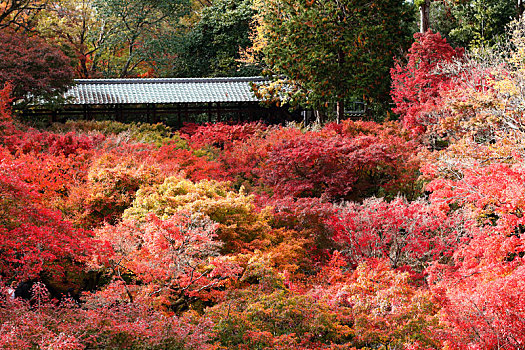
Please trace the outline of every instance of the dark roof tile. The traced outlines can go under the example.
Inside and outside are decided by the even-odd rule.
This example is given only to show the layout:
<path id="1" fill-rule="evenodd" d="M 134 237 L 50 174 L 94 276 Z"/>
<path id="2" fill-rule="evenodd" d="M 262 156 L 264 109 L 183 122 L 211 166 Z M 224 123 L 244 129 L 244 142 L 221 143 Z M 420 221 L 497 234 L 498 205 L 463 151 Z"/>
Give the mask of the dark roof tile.
<path id="1" fill-rule="evenodd" d="M 67 91 L 66 96 L 70 98 L 69 103 L 78 105 L 87 104 L 139 104 L 154 103 L 158 104 L 185 103 L 228 102 L 258 102 L 251 89 L 250 82 L 263 82 L 267 79 L 260 77 L 242 77 L 240 78 L 181 78 L 139 79 L 82 79 L 76 80 L 76 84 Z"/>

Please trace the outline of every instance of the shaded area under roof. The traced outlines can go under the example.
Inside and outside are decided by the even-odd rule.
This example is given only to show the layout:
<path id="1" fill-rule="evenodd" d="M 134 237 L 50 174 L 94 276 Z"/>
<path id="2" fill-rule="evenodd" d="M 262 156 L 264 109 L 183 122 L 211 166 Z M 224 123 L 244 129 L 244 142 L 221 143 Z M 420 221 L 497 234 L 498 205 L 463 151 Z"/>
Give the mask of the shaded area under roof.
<path id="1" fill-rule="evenodd" d="M 165 104 L 188 103 L 231 102 L 258 102 L 251 88 L 251 83 L 258 83 L 268 81 L 262 77 L 242 77 L 240 78 L 163 78 L 155 79 L 147 78 L 125 79 L 81 79 L 75 80 L 76 84 L 69 89 L 64 96 L 68 98 L 67 104 L 74 105 L 138 104 Z"/>

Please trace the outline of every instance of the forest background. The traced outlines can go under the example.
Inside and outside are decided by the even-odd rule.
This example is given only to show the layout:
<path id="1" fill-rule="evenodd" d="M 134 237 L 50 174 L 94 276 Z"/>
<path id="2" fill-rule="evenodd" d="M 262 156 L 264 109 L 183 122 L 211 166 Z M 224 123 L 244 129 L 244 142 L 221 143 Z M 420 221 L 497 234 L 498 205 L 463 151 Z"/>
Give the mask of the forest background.
<path id="1" fill-rule="evenodd" d="M 522 1 L 430 1 L 290 0 L 189 2 L 158 0 L 55 1 L 9 0 L 0 3 L 0 173 L 0 346 L 7 349 L 521 349 L 525 343 L 525 239 L 525 146 L 525 27 Z M 273 79 L 256 93 L 270 102 L 333 112 L 334 121 L 350 99 L 362 99 L 370 106 L 368 121 L 343 120 L 320 125 L 188 124 L 176 132 L 161 124 L 124 124 L 113 121 L 75 121 L 39 128 L 20 122 L 13 108 L 36 101 L 54 102 L 76 77 L 180 77 L 241 76 L 264 73 Z"/>

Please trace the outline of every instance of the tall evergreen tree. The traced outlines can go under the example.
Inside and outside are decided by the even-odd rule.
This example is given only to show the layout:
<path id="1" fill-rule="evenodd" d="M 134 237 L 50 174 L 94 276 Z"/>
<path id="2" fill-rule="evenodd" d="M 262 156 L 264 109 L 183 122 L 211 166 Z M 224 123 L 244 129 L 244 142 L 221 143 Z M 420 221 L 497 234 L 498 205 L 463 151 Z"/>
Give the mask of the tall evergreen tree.
<path id="1" fill-rule="evenodd" d="M 522 0 L 457 0 L 451 1 L 435 0 L 431 1 L 430 22 L 430 28 L 435 32 L 439 32 L 443 35 L 453 44 L 457 46 L 470 47 L 491 46 L 504 39 L 505 28 L 512 20 L 521 16 L 523 12 L 523 5 Z M 417 0 L 421 2 L 429 0 Z"/>
<path id="2" fill-rule="evenodd" d="M 461 46 L 485 46 L 494 44 L 504 36 L 506 25 L 516 17 L 516 0 L 472 0 L 465 2 L 461 2 L 452 7 L 452 14 L 457 23 L 456 27 L 452 29 L 449 35 L 454 42 Z"/>
<path id="3" fill-rule="evenodd" d="M 367 1 L 363 0 L 266 0 L 258 3 L 260 16 L 257 31 L 256 50 L 263 55 L 268 73 L 277 77 L 285 76 L 293 81 L 297 89 L 293 90 L 293 99 L 310 107 L 318 109 L 333 103 L 337 104 L 337 117 L 342 118 L 344 114 L 344 101 L 350 98 L 364 98 L 370 102 L 387 104 L 389 97 L 389 70 L 393 65 L 393 57 L 400 54 L 410 42 L 410 24 L 414 21 L 413 8 L 402 0 Z"/>
<path id="4" fill-rule="evenodd" d="M 178 69 L 172 73 L 178 76 L 193 77 L 222 76 L 246 76 L 260 73 L 260 69 L 253 65 L 239 64 L 240 51 L 250 46 L 250 27 L 255 13 L 252 0 L 215 0 L 212 5 L 203 9 L 199 22 L 185 35 L 181 36 L 178 52 Z"/>

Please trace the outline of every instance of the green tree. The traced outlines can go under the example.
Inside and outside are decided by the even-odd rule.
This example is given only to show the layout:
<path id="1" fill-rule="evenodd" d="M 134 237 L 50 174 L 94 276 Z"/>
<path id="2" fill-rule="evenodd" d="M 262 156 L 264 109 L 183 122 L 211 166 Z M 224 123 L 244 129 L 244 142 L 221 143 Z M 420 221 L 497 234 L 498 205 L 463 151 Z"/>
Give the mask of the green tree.
<path id="1" fill-rule="evenodd" d="M 250 24 L 255 13 L 252 0 L 217 0 L 210 6 L 203 9 L 200 21 L 185 35 L 181 37 L 178 58 L 178 70 L 174 75 L 190 77 L 225 76 L 246 76 L 259 74 L 261 70 L 257 66 L 238 63 L 240 56 L 240 50 L 245 49 L 250 46 Z"/>
<path id="2" fill-rule="evenodd" d="M 254 51 L 263 55 L 268 73 L 276 77 L 284 76 L 293 81 L 295 89 L 287 91 L 293 94 L 291 102 L 298 102 L 317 109 L 336 102 L 338 118 L 342 118 L 344 101 L 350 98 L 364 98 L 369 102 L 387 104 L 389 100 L 389 70 L 393 65 L 393 56 L 400 55 L 410 42 L 410 26 L 414 19 L 412 6 L 401 0 L 367 1 L 362 0 L 268 0 L 257 3 L 260 15 L 254 47 Z"/>
<path id="3" fill-rule="evenodd" d="M 494 44 L 501 39 L 505 31 L 506 25 L 515 17 L 516 11 L 516 0 L 471 0 L 468 2 L 460 3 L 452 8 L 452 13 L 457 22 L 457 26 L 450 31 L 450 36 L 453 41 L 462 46 L 485 46 Z"/>
<path id="4" fill-rule="evenodd" d="M 108 37 L 101 49 L 101 69 L 104 75 L 114 77 L 128 77 L 143 73 L 146 68 L 144 63 L 152 63 L 160 57 L 170 56 L 170 45 L 181 17 L 188 13 L 189 1 L 185 0 L 95 0 L 95 6 L 100 20 L 112 26 Z"/>
<path id="5" fill-rule="evenodd" d="M 464 47 L 469 47 L 492 46 L 503 39 L 507 24 L 522 13 L 522 5 L 521 1 L 513 0 L 457 0 L 450 2 L 445 1 L 433 1 L 431 7 L 431 28 L 443 34 L 452 44 Z"/>

